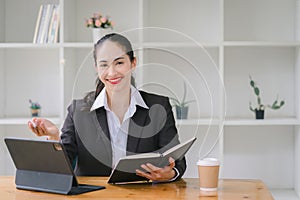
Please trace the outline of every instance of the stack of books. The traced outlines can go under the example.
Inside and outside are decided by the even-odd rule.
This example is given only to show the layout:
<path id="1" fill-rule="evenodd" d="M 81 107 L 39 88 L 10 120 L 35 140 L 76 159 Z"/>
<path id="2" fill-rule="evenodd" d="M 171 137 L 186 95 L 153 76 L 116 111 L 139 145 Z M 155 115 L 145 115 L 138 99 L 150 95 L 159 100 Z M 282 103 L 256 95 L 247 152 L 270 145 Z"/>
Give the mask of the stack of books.
<path id="1" fill-rule="evenodd" d="M 46 5 L 41 5 L 39 10 L 34 34 L 33 43 L 43 44 L 44 43 L 56 43 L 58 42 L 59 26 L 59 5 L 55 4 L 44 4 Z"/>

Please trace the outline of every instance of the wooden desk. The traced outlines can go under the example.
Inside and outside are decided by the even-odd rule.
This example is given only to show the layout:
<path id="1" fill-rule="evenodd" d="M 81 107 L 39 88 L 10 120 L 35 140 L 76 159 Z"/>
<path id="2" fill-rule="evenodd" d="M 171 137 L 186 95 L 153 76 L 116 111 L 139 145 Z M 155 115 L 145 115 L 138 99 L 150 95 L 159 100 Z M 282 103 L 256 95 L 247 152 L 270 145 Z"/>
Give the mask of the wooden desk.
<path id="1" fill-rule="evenodd" d="M 222 200 L 272 200 L 274 199 L 263 182 L 256 180 L 238 180 L 230 179 L 220 180 L 219 184 L 218 195 L 217 197 L 205 197 L 200 195 L 198 179 L 184 179 L 178 182 L 161 184 L 142 184 L 120 185 L 113 185 L 107 184 L 107 178 L 103 177 L 78 177 L 79 183 L 83 183 L 95 185 L 101 185 L 106 187 L 106 189 L 74 196 L 69 196 L 63 195 L 29 191 L 23 190 L 19 190 L 15 188 L 14 177 L 10 176 L 5 177 L 0 177 L 0 198 L 7 200 L 60 200 L 71 199 L 75 200 L 80 199 L 80 200 L 87 199 L 149 199 L 153 200 L 170 199 L 185 199 L 190 200 L 194 199 L 209 200 L 213 200 L 217 199 Z"/>

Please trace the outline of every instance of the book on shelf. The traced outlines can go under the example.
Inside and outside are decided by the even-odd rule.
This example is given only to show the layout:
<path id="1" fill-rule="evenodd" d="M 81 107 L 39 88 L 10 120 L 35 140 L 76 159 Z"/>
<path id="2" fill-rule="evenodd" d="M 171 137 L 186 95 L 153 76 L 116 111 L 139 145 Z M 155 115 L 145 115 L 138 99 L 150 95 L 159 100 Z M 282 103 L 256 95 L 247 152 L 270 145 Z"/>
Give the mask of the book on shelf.
<path id="1" fill-rule="evenodd" d="M 48 33 L 47 43 L 56 43 L 58 42 L 58 38 L 59 22 L 59 5 L 54 5 L 54 8 L 53 8 L 51 20 L 49 28 Z"/>
<path id="2" fill-rule="evenodd" d="M 42 9 L 39 27 L 38 30 L 36 43 L 43 43 L 44 31 L 46 24 L 46 17 L 47 11 L 49 6 L 47 5 L 41 5 L 42 7 Z"/>
<path id="3" fill-rule="evenodd" d="M 182 159 L 187 152 L 195 141 L 197 137 L 193 137 L 185 142 L 178 144 L 162 153 L 157 152 L 151 153 L 143 153 L 134 155 L 130 155 L 120 159 L 113 170 L 109 178 L 108 183 L 116 184 L 143 181 L 147 180 L 146 178 L 136 175 L 136 169 L 140 169 L 140 170 L 144 171 L 140 166 L 143 164 L 150 163 L 158 167 L 163 167 L 169 165 L 169 158 L 171 157 L 175 160 Z"/>
<path id="4" fill-rule="evenodd" d="M 33 41 L 33 43 L 40 43 L 38 44 L 47 43 L 54 43 L 58 41 L 59 18 L 59 5 L 55 4 L 44 4 L 40 6 L 40 8 L 38 14 Z"/>
<path id="5" fill-rule="evenodd" d="M 34 34 L 33 43 L 37 43 L 37 39 L 40 25 L 41 21 L 41 17 L 43 10 L 43 5 L 41 5 L 39 9 L 38 15 L 36 23 L 35 31 Z"/>
<path id="6" fill-rule="evenodd" d="M 45 26 L 43 27 L 41 39 L 41 43 L 45 43 L 47 42 L 48 32 L 49 27 L 51 19 L 52 12 L 53 8 L 53 4 L 47 4 L 47 10 L 45 18 Z"/>

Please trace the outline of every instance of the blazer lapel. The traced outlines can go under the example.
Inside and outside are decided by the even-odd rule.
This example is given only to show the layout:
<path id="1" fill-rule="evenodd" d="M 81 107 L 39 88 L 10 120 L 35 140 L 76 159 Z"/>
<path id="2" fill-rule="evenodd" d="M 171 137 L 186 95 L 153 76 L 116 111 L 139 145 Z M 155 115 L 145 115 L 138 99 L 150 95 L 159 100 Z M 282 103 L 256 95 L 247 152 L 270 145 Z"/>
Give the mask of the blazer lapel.
<path id="1" fill-rule="evenodd" d="M 98 130 L 101 129 L 109 140 L 110 140 L 110 136 L 107 120 L 106 112 L 104 108 L 99 108 L 99 110 L 97 110 L 96 114 L 97 115 L 93 117 L 93 120 Z"/>
<path id="2" fill-rule="evenodd" d="M 109 162 L 111 165 L 112 161 L 112 149 L 110 140 L 110 136 L 107 122 L 106 113 L 105 109 L 101 108 L 97 111 L 98 112 L 92 111 L 92 116 L 93 122 L 96 128 L 97 128 L 98 138 L 101 141 L 103 141 L 103 146 L 104 144 L 107 154 L 105 155 L 110 155 L 109 158 Z"/>
<path id="3" fill-rule="evenodd" d="M 142 107 L 137 106 L 137 109 L 135 113 L 130 120 L 128 131 L 127 148 L 127 155 L 135 154 L 135 152 L 137 152 L 138 145 L 140 140 L 142 137 L 143 130 L 147 122 L 148 118 L 148 109 L 140 108 Z"/>

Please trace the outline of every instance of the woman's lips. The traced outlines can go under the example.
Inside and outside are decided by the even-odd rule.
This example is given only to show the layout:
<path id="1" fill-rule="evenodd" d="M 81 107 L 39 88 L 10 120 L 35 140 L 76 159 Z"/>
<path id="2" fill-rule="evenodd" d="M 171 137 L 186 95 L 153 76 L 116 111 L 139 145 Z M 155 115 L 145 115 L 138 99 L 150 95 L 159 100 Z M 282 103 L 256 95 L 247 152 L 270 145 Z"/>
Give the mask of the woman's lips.
<path id="1" fill-rule="evenodd" d="M 120 83 L 122 79 L 123 78 L 118 77 L 120 78 L 115 78 L 107 79 L 108 82 L 114 85 Z"/>

